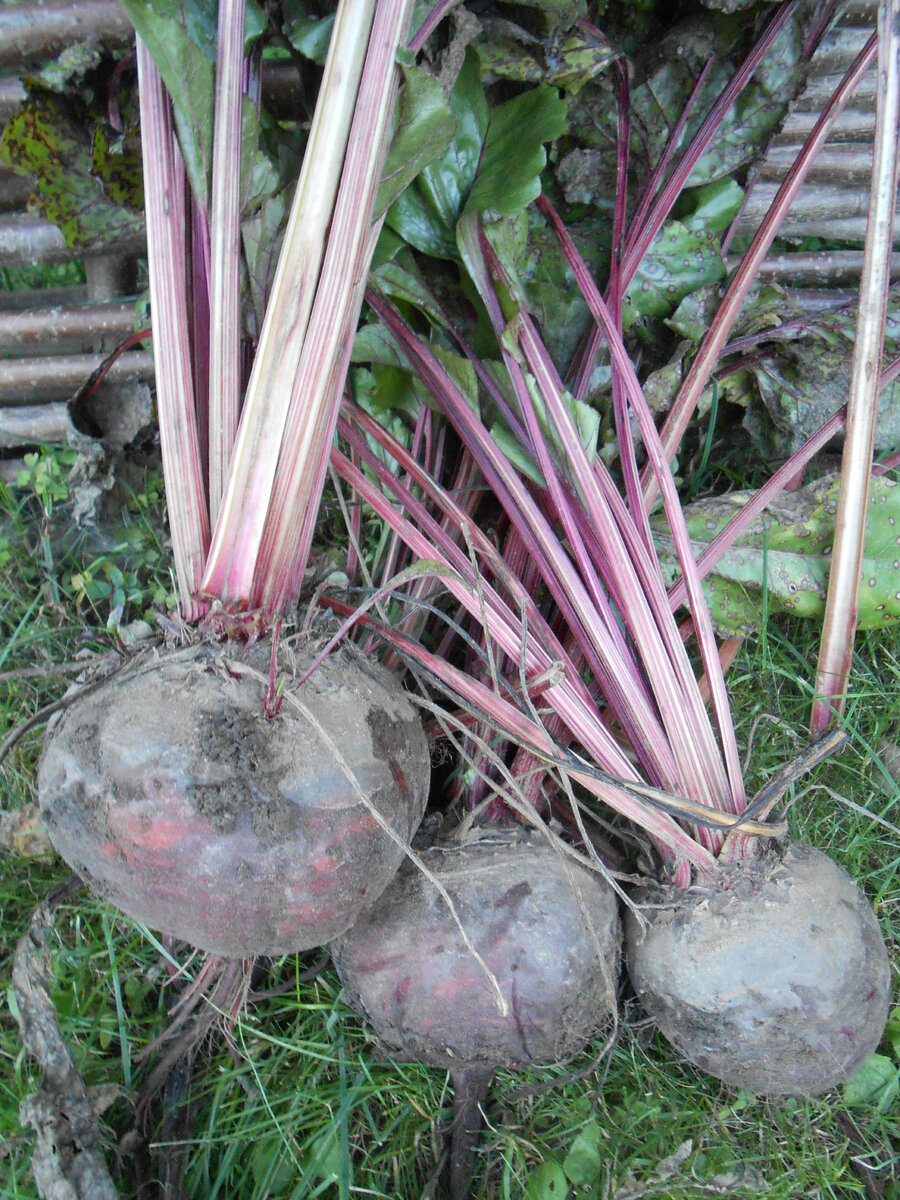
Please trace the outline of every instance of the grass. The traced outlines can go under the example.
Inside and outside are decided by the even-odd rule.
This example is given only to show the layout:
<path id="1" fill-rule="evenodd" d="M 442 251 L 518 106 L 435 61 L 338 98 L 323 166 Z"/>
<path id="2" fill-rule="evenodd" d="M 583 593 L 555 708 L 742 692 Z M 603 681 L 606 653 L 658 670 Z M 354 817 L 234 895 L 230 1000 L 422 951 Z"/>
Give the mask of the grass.
<path id="1" fill-rule="evenodd" d="M 848 1109 L 837 1094 L 819 1100 L 772 1103 L 728 1091 L 677 1059 L 626 1000 L 622 1032 L 610 1056 L 593 1066 L 599 1045 L 571 1064 L 496 1079 L 473 1197 L 494 1200 L 560 1197 L 562 1180 L 577 1181 L 570 1195 L 618 1200 L 652 1196 L 680 1200 L 716 1194 L 800 1198 L 900 1197 L 900 1102 L 883 1115 L 870 1107 Z M 342 1004 L 339 981 L 329 966 L 307 983 L 299 978 L 312 959 L 289 956 L 268 966 L 256 987 L 286 989 L 250 1007 L 233 1030 L 233 1051 L 220 1036 L 200 1047 L 194 1062 L 189 1123 L 170 1088 L 152 1108 L 149 1134 L 162 1163 L 184 1152 L 184 1196 L 228 1200 L 422 1196 L 439 1156 L 452 1097 L 443 1073 L 383 1059 L 364 1027 Z M 72 578 L 98 572 L 96 544 L 65 540 L 65 506 L 50 513 L 33 488 L 3 493 L 0 509 L 0 726 L 7 730 L 61 694 L 66 680 L 53 666 L 110 646 L 119 624 L 138 616 L 167 590 L 161 513 L 152 478 L 147 492 L 128 503 L 124 528 L 137 529 L 128 566 L 131 590 L 111 627 L 117 594 L 80 595 Z M 107 1159 L 119 1171 L 122 1194 L 130 1194 L 143 1168 L 135 1151 L 133 1098 L 145 1071 L 137 1057 L 164 1025 L 173 989 L 155 941 L 83 891 L 60 909 L 51 938 L 56 1004 L 62 1029 L 89 1086 L 105 1089 L 110 1142 Z M 900 845 L 866 813 L 892 820 L 899 800 L 873 754 L 900 711 L 900 665 L 894 633 L 861 634 L 846 721 L 852 745 L 788 795 L 793 833 L 833 853 L 863 886 L 876 908 L 895 960 L 900 931 Z M 803 745 L 817 632 L 812 624 L 778 618 L 746 644 L 728 679 L 743 748 L 752 740 L 747 780 L 751 792 Z M 31 1139 L 19 1125 L 19 1104 L 40 1082 L 7 1002 L 0 1013 L 0 1198 L 37 1196 L 29 1171 Z M 21 858 L 0 849 L 0 995 L 8 997 L 12 951 L 40 898 L 67 872 L 58 862 Z M 23 737 L 0 768 L 4 810 L 31 802 L 40 730 Z M 838 802 L 823 786 L 859 807 Z"/>

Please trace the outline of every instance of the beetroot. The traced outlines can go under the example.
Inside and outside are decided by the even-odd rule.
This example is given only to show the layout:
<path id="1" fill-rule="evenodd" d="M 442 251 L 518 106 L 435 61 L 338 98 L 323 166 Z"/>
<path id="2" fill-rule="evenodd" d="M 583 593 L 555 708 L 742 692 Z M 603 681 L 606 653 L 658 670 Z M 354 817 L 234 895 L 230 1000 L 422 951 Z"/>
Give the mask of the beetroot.
<path id="1" fill-rule="evenodd" d="M 115 675 L 96 690 L 77 698 L 49 728 L 38 775 L 39 804 L 54 846 L 75 871 L 118 908 L 152 927 L 222 956 L 274 955 L 314 947 L 342 932 L 379 895 L 396 870 L 424 810 L 430 776 L 429 746 L 411 703 L 389 675 L 345 651 L 330 656 L 297 691 L 289 684 L 313 658 L 310 648 L 281 641 L 277 670 L 288 682 L 277 717 L 267 717 L 264 708 L 271 654 L 270 644 L 232 652 L 208 643 L 144 658 Z M 399 838 L 399 845 L 375 820 L 373 807 Z"/>
<path id="2" fill-rule="evenodd" d="M 609 1022 L 615 1010 L 615 986 L 621 939 L 615 894 L 598 874 L 564 857 L 542 837 L 495 830 L 466 845 L 437 845 L 421 856 L 426 867 L 448 891 L 460 922 L 484 965 L 477 960 L 437 888 L 415 864 L 407 861 L 377 904 L 331 946 L 350 1003 L 368 1019 L 385 1045 L 405 1058 L 421 1060 L 452 1072 L 455 1096 L 454 1141 L 451 1156 L 452 1195 L 464 1196 L 471 1168 L 471 1138 L 494 1068 L 553 1062 L 576 1053 Z M 483 966 L 492 972 L 507 1009 L 503 1012 Z"/>
<path id="3" fill-rule="evenodd" d="M 723 869 L 721 886 L 711 893 L 651 887 L 642 896 L 654 906 L 643 911 L 650 923 L 646 934 L 632 915 L 625 923 L 629 972 L 637 994 L 665 1037 L 691 1062 L 735 1088 L 768 1095 L 817 1095 L 840 1083 L 876 1048 L 886 1023 L 890 996 L 890 967 L 874 912 L 846 872 L 822 852 L 798 844 Z"/>

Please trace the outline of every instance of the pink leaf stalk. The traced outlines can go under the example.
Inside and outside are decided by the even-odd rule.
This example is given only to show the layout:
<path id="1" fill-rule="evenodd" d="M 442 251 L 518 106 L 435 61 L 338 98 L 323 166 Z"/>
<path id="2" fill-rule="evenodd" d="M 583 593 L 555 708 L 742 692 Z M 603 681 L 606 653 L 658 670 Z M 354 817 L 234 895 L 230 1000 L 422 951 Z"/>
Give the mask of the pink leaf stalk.
<path id="1" fill-rule="evenodd" d="M 253 599 L 266 611 L 280 611 L 297 599 L 301 573 L 310 549 L 313 511 L 318 507 L 327 463 L 327 448 L 333 436 L 353 339 L 362 304 L 368 272 L 381 222 L 372 223 L 376 197 L 387 152 L 399 77 L 395 64 L 397 51 L 406 39 L 412 8 L 412 0 L 377 4 L 339 191 L 321 276 L 291 400 L 290 425 L 298 433 L 283 448 L 260 556 L 262 565 Z"/>
<path id="2" fill-rule="evenodd" d="M 288 225 L 245 398 L 226 490 L 220 507 L 202 585 L 205 592 L 235 605 L 249 605 L 257 576 L 257 564 L 296 381 L 299 358 L 316 295 L 328 231 L 341 174 L 375 7 L 373 0 L 342 0 L 337 12 L 318 101 Z"/>
<path id="3" fill-rule="evenodd" d="M 481 580 L 472 575 L 472 563 L 447 528 L 430 515 L 419 494 L 449 517 L 454 507 L 432 476 L 369 419 L 351 407 L 340 428 L 353 454 L 353 461 L 335 452 L 332 459 L 339 473 L 417 555 L 442 562 L 457 573 L 446 584 L 486 634 L 529 679 L 542 678 L 541 705 L 563 723 L 557 746 L 580 745 L 601 771 L 640 790 L 609 733 L 602 707 L 608 701 L 652 786 L 693 825 L 694 858 L 668 837 L 657 843 L 676 876 L 684 881 L 678 861 L 705 871 L 695 851 L 716 855 L 735 846 L 750 852 L 740 837 L 727 838 L 727 828 L 740 823 L 745 799 L 723 683 L 719 725 L 732 747 L 722 746 L 714 736 L 663 587 L 656 559 L 602 464 L 588 460 L 566 404 L 562 384 L 526 310 L 508 325 L 493 290 L 495 280 L 510 286 L 473 218 L 464 218 L 457 231 L 460 248 L 493 322 L 519 411 L 510 413 L 521 448 L 532 455 L 547 489 L 534 497 L 429 348 L 381 297 L 370 294 L 371 305 L 391 331 L 414 372 L 455 427 L 553 600 L 572 641 L 564 647 L 557 639 L 521 584 L 522 569 L 510 570 L 494 547 L 468 528 L 465 536 L 478 550 Z M 613 354 L 630 405 L 643 405 L 642 432 L 648 440 L 656 430 L 629 363 L 619 334 Z M 669 476 L 663 492 L 682 526 L 681 554 L 693 561 L 670 471 L 656 439 L 652 452 L 659 471 Z M 388 449 L 415 488 L 415 494 L 369 450 L 356 428 Z M 599 693 L 583 690 L 581 657 L 599 686 Z M 609 337 L 617 331 L 608 310 L 597 311 Z M 500 593 L 506 591 L 524 607 L 508 609 Z M 584 263 L 569 259 L 581 288 Z M 707 629 L 714 664 L 720 667 L 715 642 Z M 459 533 L 467 522 L 458 514 L 451 522 Z M 533 404 L 540 396 L 541 420 Z M 691 586 L 701 595 L 696 573 Z"/>
<path id="4" fill-rule="evenodd" d="M 614 369 L 619 372 L 630 407 L 638 421 L 653 475 L 662 492 L 666 516 L 670 526 L 695 623 L 704 668 L 711 693 L 728 778 L 727 793 L 719 802 L 740 812 L 745 802 L 740 766 L 729 705 L 711 621 L 704 597 L 674 480 L 650 411 L 621 336 L 606 305 L 568 233 L 549 202 L 543 196 L 537 203 L 549 217 L 594 318 L 603 329 L 609 345 Z"/>
<path id="5" fill-rule="evenodd" d="M 145 196 L 157 395 L 164 471 L 170 483 L 167 498 L 181 608 L 186 621 L 200 620 L 207 606 L 197 598 L 209 537 L 209 523 L 196 414 L 185 289 L 186 267 L 184 232 L 186 225 L 184 172 L 172 129 L 171 108 L 156 67 L 140 37 L 136 39 L 143 142 Z"/>
<path id="6" fill-rule="evenodd" d="M 393 629 L 379 627 L 380 635 L 417 666 L 424 667 L 455 694 L 476 707 L 490 725 L 533 751 L 538 757 L 563 766 L 570 776 L 619 812 L 641 825 L 655 839 L 666 861 L 687 861 L 703 874 L 714 869 L 714 858 L 667 814 L 643 801 L 638 793 L 627 790 L 629 781 L 639 787 L 640 781 L 629 761 L 597 717 L 595 704 L 589 696 L 576 697 L 582 688 L 576 672 L 543 692 L 546 699 L 552 691 L 567 722 L 603 769 L 598 772 L 589 762 L 572 757 L 560 761 L 559 748 L 541 726 L 487 686 Z M 447 574 L 447 586 L 474 616 L 480 613 L 476 587 L 465 556 L 457 557 L 458 547 L 444 542 L 439 551 L 431 539 L 437 529 L 416 513 L 416 501 L 405 495 L 393 476 L 372 456 L 366 455 L 369 467 L 379 475 L 384 492 L 337 450 L 331 458 L 340 474 L 418 554 L 440 562 L 451 571 L 453 558 L 468 575 Z M 529 677 L 564 661 L 564 654 L 550 634 L 550 644 L 559 657 L 548 656 L 539 648 L 547 633 L 538 614 L 531 611 L 526 631 L 517 615 L 487 587 L 489 632 L 512 657 L 526 656 L 525 672 Z M 369 428 L 380 441 L 403 457 L 402 447 L 357 411 L 351 420 Z M 432 480 L 428 482 L 432 496 L 451 512 L 454 504 Z M 417 520 L 405 517 L 400 510 L 409 502 Z M 330 599 L 331 606 L 348 613 L 354 611 Z M 352 424 L 342 422 L 342 433 L 352 436 Z M 385 499 L 389 486 L 399 504 Z"/>

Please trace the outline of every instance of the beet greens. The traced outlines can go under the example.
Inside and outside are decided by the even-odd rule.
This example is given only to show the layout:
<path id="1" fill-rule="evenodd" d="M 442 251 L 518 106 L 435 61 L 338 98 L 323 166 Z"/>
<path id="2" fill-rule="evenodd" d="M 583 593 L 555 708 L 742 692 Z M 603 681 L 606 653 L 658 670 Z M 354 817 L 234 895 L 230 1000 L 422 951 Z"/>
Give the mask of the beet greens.
<path id="1" fill-rule="evenodd" d="M 483 487 L 501 512 L 495 540 L 482 534 L 478 512 L 459 505 L 425 438 L 410 451 L 349 402 L 339 425 L 346 450 L 332 454 L 336 470 L 413 555 L 437 561 L 448 573 L 437 586 L 448 590 L 478 651 L 463 649 L 465 676 L 445 659 L 385 629 L 381 636 L 458 698 L 457 722 L 482 732 L 476 774 L 486 772 L 507 807 L 526 825 L 552 814 L 569 825 L 587 857 L 596 852 L 595 809 L 571 789 L 583 788 L 651 835 L 658 860 L 661 910 L 648 914 L 647 950 L 634 930 L 629 943 L 636 960 L 661 943 L 654 931 L 702 908 L 693 897 L 721 897 L 728 921 L 740 927 L 745 878 L 788 878 L 782 920 L 785 958 L 797 968 L 788 990 L 804 991 L 803 962 L 817 957 L 826 994 L 801 1012 L 813 1044 L 826 1048 L 811 1071 L 794 1073 L 781 1052 L 748 1035 L 754 1020 L 730 1013 L 733 993 L 760 1022 L 791 1027 L 778 987 L 767 1010 L 765 969 L 779 969 L 768 951 L 755 981 L 738 980 L 722 958 L 711 968 L 724 973 L 707 999 L 707 1023 L 722 1030 L 722 1053 L 700 1057 L 672 1023 L 660 1025 L 692 1059 L 734 1085 L 766 1092 L 811 1094 L 832 1087 L 876 1047 L 888 1015 L 887 957 L 871 913 L 858 888 L 846 881 L 852 929 L 835 920 L 810 942 L 801 874 L 813 874 L 822 893 L 834 864 L 807 851 L 783 849 L 786 824 L 770 818 L 780 795 L 746 798 L 718 650 L 670 462 L 780 217 L 831 122 L 875 50 L 872 39 L 824 115 L 729 288 L 662 430 L 658 432 L 623 334 L 623 297 L 647 249 L 716 126 L 702 125 L 683 158 L 683 174 L 668 161 L 647 188 L 657 198 L 640 208 L 612 261 L 605 297 L 548 197 L 540 196 L 534 212 L 500 215 L 463 204 L 454 225 L 456 266 L 478 303 L 480 347 L 492 330 L 492 350 L 475 354 L 458 317 L 411 283 L 409 263 L 376 272 L 368 303 L 394 341 L 394 357 L 451 427 L 471 465 L 470 488 Z M 597 452 L 588 415 L 567 389 L 541 334 L 528 287 L 520 276 L 521 246 L 541 218 L 558 242 L 611 361 L 618 444 L 618 479 Z M 651 1012 L 674 1014 L 689 1007 L 673 971 L 641 968 L 632 976 Z M 681 579 L 666 593 L 648 523 L 650 505 L 658 494 Z M 860 981 L 856 1017 L 836 1022 L 845 974 Z M 769 488 L 716 541 L 720 553 L 772 496 Z M 796 473 L 829 434 L 823 433 L 778 474 Z M 493 732 L 520 749 L 484 753 Z M 550 784 L 526 791 L 520 779 L 537 770 Z M 694 636 L 704 690 L 684 643 Z M 691 622 L 681 630 L 673 614 L 686 601 Z M 640 482 L 635 468 L 639 450 L 645 461 Z"/>

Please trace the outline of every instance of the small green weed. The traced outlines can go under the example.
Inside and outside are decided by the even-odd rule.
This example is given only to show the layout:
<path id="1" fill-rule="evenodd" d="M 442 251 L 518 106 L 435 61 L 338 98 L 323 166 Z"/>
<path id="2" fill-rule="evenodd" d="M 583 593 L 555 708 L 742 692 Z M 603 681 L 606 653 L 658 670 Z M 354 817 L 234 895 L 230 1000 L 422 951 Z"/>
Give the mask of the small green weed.
<path id="1" fill-rule="evenodd" d="M 47 519 L 52 516 L 54 507 L 68 499 L 69 491 L 66 475 L 75 462 L 76 454 L 73 450 L 62 448 L 54 448 L 50 450 L 27 453 L 24 457 L 25 467 L 18 472 L 16 483 L 17 488 L 33 492 Z"/>
<path id="2" fill-rule="evenodd" d="M 42 571 L 41 589 L 54 605 L 68 607 L 78 615 L 111 631 L 136 618 L 152 618 L 153 610 L 169 611 L 175 606 L 175 595 L 169 571 L 169 553 L 160 532 L 164 502 L 162 476 L 156 471 L 145 471 L 139 490 L 124 490 L 123 501 L 114 523 L 105 528 L 72 529 L 68 516 L 70 473 L 78 458 L 74 450 L 63 447 L 46 447 L 25 457 L 25 468 L 19 472 L 15 489 L 8 489 L 4 507 L 19 536 L 33 545 Z M 0 540 L 0 561 L 10 545 L 8 535 L 5 548 Z"/>
<path id="3" fill-rule="evenodd" d="M 83 263 L 78 260 L 65 263 L 53 264 L 6 266 L 0 267 L 0 290 L 9 291 L 24 291 L 45 288 L 72 286 L 84 283 L 86 277 Z"/>

